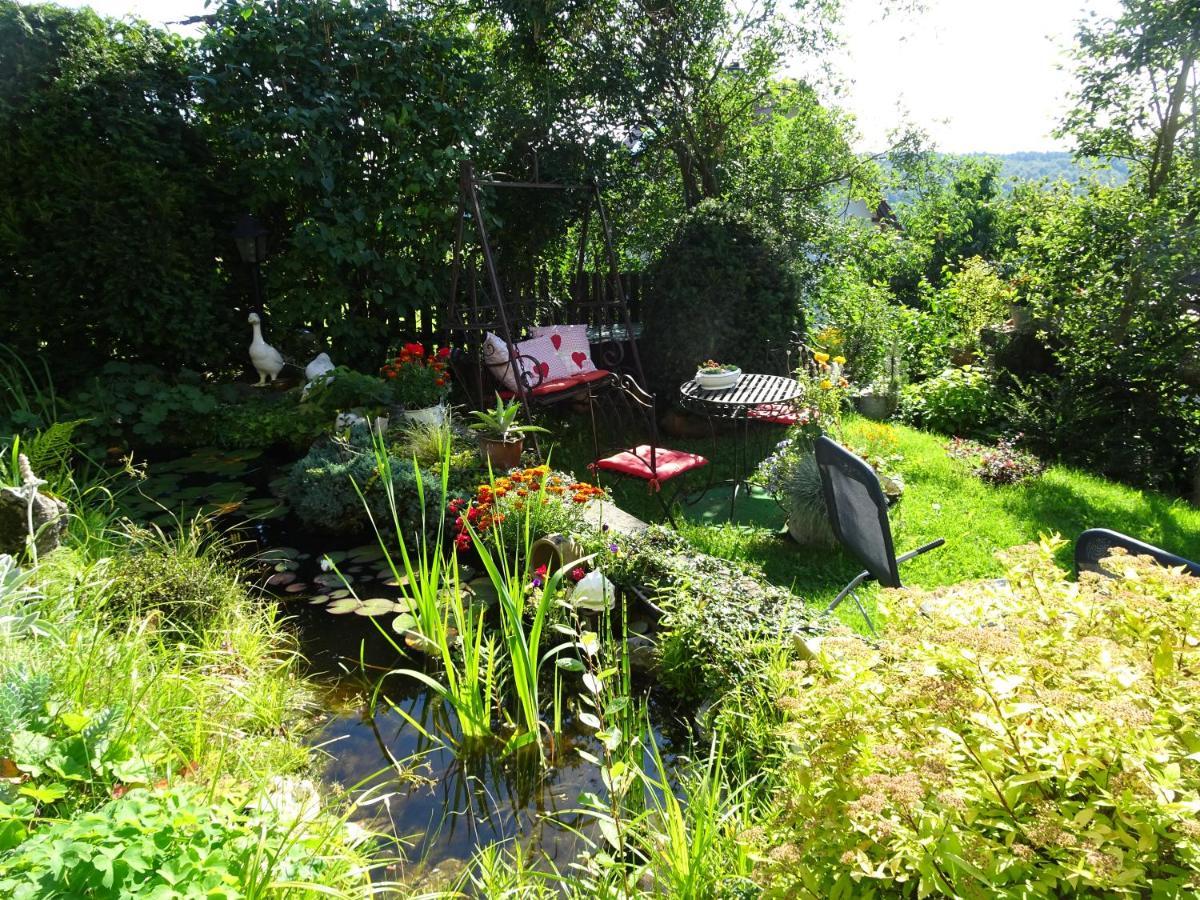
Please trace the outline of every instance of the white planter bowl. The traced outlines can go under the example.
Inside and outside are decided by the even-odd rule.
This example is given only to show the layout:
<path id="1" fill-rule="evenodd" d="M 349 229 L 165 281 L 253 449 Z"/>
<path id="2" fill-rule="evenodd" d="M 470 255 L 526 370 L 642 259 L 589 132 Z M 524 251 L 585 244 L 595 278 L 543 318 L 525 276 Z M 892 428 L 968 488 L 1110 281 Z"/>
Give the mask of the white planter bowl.
<path id="1" fill-rule="evenodd" d="M 695 380 L 699 387 L 706 390 L 714 390 L 725 389 L 735 386 L 738 382 L 742 374 L 741 370 L 738 368 L 731 371 L 717 374 L 696 373 Z"/>

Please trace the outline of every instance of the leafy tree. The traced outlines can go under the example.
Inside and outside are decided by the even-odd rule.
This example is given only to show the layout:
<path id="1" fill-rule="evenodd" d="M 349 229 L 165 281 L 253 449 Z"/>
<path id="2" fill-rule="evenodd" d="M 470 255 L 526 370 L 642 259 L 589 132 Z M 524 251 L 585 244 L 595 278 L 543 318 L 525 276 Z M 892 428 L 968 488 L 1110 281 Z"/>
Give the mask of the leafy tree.
<path id="1" fill-rule="evenodd" d="M 104 19 L 89 11 L 0 0 L 0 191 L 0 340 L 29 355 L 44 354 L 61 382 L 115 357 L 133 357 L 173 367 L 221 368 L 239 347 L 242 321 L 232 315 L 227 276 L 215 260 L 231 248 L 228 196 L 214 165 L 212 135 L 200 119 L 190 79 L 191 45 L 187 40 L 139 22 Z"/>
<path id="2" fill-rule="evenodd" d="M 773 350 L 801 325 L 796 278 L 779 238 L 760 220 L 740 210 L 710 199 L 687 214 L 673 240 L 650 268 L 643 313 L 645 346 L 653 350 L 643 355 L 648 375 L 656 391 L 664 398 L 674 398 L 679 384 L 694 374 L 698 365 L 708 359 L 736 363 L 748 371 L 763 371 L 773 363 Z"/>
<path id="3" fill-rule="evenodd" d="M 450 244 L 459 165 L 478 124 L 473 97 L 481 83 L 476 55 L 460 17 L 397 11 L 385 0 L 225 0 L 217 9 L 203 43 L 202 94 L 207 115 L 226 136 L 250 206 L 268 217 L 277 243 L 265 269 L 275 326 L 317 328 L 329 337 L 338 358 L 370 366 L 381 358 L 400 316 L 445 297 L 444 273 Z"/>
<path id="4" fill-rule="evenodd" d="M 1074 106 L 1066 116 L 1060 132 L 1075 138 L 1079 152 L 1086 156 L 1123 158 L 1138 164 L 1146 195 L 1154 198 L 1168 182 L 1182 154 L 1193 171 L 1200 162 L 1200 134 L 1197 130 L 1196 93 L 1200 86 L 1200 0 L 1122 0 L 1121 11 L 1115 18 L 1085 21 L 1079 29 L 1075 74 L 1080 83 Z"/>

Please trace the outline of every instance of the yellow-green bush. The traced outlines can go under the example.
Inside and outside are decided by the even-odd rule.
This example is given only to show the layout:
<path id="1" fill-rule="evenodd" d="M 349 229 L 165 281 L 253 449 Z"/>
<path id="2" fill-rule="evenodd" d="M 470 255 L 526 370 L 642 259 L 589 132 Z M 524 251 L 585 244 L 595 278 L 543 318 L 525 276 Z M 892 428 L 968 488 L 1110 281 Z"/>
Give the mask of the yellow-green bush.
<path id="1" fill-rule="evenodd" d="M 1051 541 L 1007 553 L 1008 580 L 929 592 L 891 592 L 886 596 L 889 636 L 876 646 L 850 634 L 825 638 L 811 659 L 790 669 L 790 687 L 777 702 L 784 716 L 781 738 L 791 746 L 781 783 L 780 819 L 768 832 L 748 837 L 761 851 L 761 878 L 786 896 L 904 896 L 1017 897 L 1083 895 L 1195 896 L 1200 887 L 1200 674 L 1200 581 L 1154 566 L 1148 559 L 1122 558 L 1112 563 L 1120 574 L 1111 580 L 1089 575 L 1075 583 L 1053 564 Z"/>

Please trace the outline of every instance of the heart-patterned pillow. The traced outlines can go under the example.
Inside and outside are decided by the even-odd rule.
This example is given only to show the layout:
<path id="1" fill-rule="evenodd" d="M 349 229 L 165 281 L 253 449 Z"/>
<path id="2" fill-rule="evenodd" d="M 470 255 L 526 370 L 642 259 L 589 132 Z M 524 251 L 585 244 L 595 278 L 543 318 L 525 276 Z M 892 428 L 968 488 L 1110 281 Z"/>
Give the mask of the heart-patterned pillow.
<path id="1" fill-rule="evenodd" d="M 565 372 L 561 371 L 553 342 L 547 337 L 534 337 L 514 344 L 517 356 L 517 366 L 522 375 L 529 373 L 527 384 L 534 388 L 543 382 L 566 376 Z M 506 344 L 502 338 L 490 332 L 485 335 L 483 346 L 484 362 L 498 382 L 511 391 L 516 391 L 517 387 Z"/>
<path id="2" fill-rule="evenodd" d="M 560 366 L 558 370 L 561 374 L 553 377 L 570 377 L 579 376 L 595 371 L 596 367 L 592 361 L 587 334 L 587 326 L 582 324 L 571 324 L 567 325 L 541 326 L 532 329 L 532 333 L 537 337 L 548 337 Z"/>

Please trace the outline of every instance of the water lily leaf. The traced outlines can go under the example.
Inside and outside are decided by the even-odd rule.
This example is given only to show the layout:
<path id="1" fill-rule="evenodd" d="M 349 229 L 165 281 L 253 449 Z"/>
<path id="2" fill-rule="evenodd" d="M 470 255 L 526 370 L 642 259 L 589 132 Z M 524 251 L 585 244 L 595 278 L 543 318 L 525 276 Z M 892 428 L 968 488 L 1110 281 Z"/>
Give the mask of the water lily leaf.
<path id="1" fill-rule="evenodd" d="M 401 575 L 397 578 L 389 574 L 389 575 L 380 582 L 387 587 L 397 588 L 407 586 L 409 582 L 407 575 Z"/>
<path id="2" fill-rule="evenodd" d="M 417 624 L 415 617 L 406 612 L 398 615 L 393 619 L 392 628 L 397 632 L 403 634 L 415 628 Z"/>
<path id="3" fill-rule="evenodd" d="M 302 582 L 298 582 L 293 584 L 288 585 L 285 589 L 288 593 L 297 593 L 309 590 L 309 584 Z"/>
<path id="4" fill-rule="evenodd" d="M 360 606 L 353 611 L 358 615 L 365 616 L 378 616 L 396 611 L 396 606 L 394 602 L 386 598 L 371 598 L 361 602 Z"/>
<path id="5" fill-rule="evenodd" d="M 282 573 L 285 572 L 295 572 L 299 567 L 299 562 L 292 560 L 284 560 L 277 563 L 273 566 L 274 571 Z"/>
<path id="6" fill-rule="evenodd" d="M 351 592 L 347 589 L 341 588 L 343 589 L 337 589 L 329 592 L 329 597 L 332 599 L 342 599 L 350 596 Z"/>
<path id="7" fill-rule="evenodd" d="M 327 603 L 331 599 L 329 595 L 321 594 L 310 598 L 306 601 L 311 605 L 319 605 Z"/>
<path id="8" fill-rule="evenodd" d="M 347 558 L 348 554 L 344 551 L 328 551 L 322 555 L 322 560 L 328 560 L 329 563 L 335 565 L 339 565 Z"/>
<path id="9" fill-rule="evenodd" d="M 284 587 L 291 584 L 297 580 L 297 576 L 294 572 L 286 571 L 282 571 L 274 574 L 265 580 L 268 587 Z"/>
<path id="10" fill-rule="evenodd" d="M 299 557 L 300 551 L 295 548 L 286 547 L 274 547 L 266 550 L 259 554 L 259 558 L 265 561 L 278 561 L 293 560 Z"/>
<path id="11" fill-rule="evenodd" d="M 357 598 L 350 597 L 346 597 L 329 602 L 326 608 L 331 613 L 339 615 L 355 612 L 361 604 Z"/>

